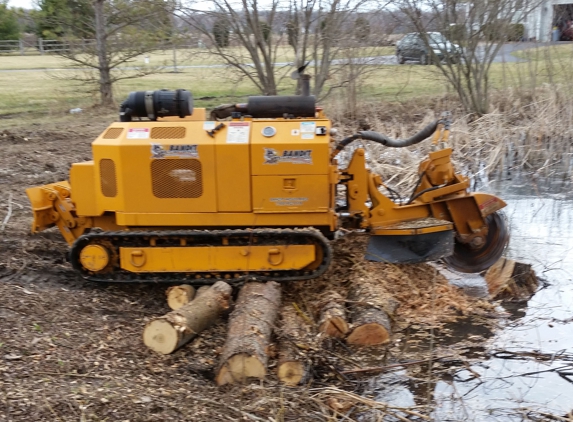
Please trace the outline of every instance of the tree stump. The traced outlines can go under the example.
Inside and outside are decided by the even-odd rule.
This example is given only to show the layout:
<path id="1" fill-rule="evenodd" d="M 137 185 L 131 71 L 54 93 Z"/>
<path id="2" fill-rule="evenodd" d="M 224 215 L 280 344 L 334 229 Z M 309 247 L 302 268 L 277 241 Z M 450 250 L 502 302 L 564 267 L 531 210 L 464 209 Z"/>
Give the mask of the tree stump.
<path id="1" fill-rule="evenodd" d="M 192 286 L 184 284 L 186 285 L 172 286 L 166 291 L 167 301 L 169 308 L 173 310 L 177 310 L 186 304 L 190 302 L 195 298 L 196 294 L 195 288 Z"/>
<path id="2" fill-rule="evenodd" d="M 170 312 L 149 322 L 144 329 L 143 336 L 144 345 L 161 354 L 168 354 L 173 352 L 195 337 L 201 332 L 215 323 L 218 317 L 231 306 L 232 287 L 222 281 L 218 281 L 207 290 L 199 297 L 178 309 Z"/>
<path id="3" fill-rule="evenodd" d="M 527 300 L 536 290 L 539 283 L 538 279 L 530 264 L 521 263 L 505 258 L 501 258 L 486 271 L 485 278 L 490 296 L 495 300 Z"/>
<path id="4" fill-rule="evenodd" d="M 278 313 L 281 299 L 281 289 L 278 283 L 270 281 L 266 283 L 253 282 L 245 284 L 239 293 L 235 307 L 229 318 L 229 322 L 227 339 L 222 353 L 216 381 L 218 385 L 238 383 L 244 382 L 250 377 L 263 379 L 267 374 L 268 348 L 271 336 Z"/>
<path id="5" fill-rule="evenodd" d="M 283 305 L 280 313 L 281 317 L 280 328 L 277 333 L 279 338 L 279 357 L 277 369 L 278 378 L 285 384 L 293 386 L 305 382 L 308 376 L 308 359 L 304 356 L 296 345 L 297 342 L 305 341 L 311 334 L 309 328 L 297 313 L 292 304 Z"/>
<path id="6" fill-rule="evenodd" d="M 341 295 L 334 291 L 329 291 L 322 296 L 319 306 L 320 310 L 319 325 L 319 331 L 331 337 L 344 338 L 348 332 L 349 328 L 346 318 L 345 302 Z"/>
<path id="7" fill-rule="evenodd" d="M 351 331 L 346 340 L 348 344 L 359 345 L 377 345 L 386 343 L 390 340 L 392 319 L 395 312 L 399 305 L 397 301 L 385 292 L 381 292 L 374 283 L 359 279 L 352 287 L 349 292 L 348 298 L 351 303 L 351 314 L 352 324 Z"/>

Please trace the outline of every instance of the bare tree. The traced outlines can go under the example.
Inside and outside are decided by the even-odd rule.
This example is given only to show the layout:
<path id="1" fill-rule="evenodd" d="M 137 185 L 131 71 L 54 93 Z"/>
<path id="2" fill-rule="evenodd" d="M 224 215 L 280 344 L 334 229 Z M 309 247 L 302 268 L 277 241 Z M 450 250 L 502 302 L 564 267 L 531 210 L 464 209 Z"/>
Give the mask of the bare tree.
<path id="1" fill-rule="evenodd" d="M 359 75 L 358 68 L 365 69 L 361 64 L 370 64 L 365 61 L 352 60 L 361 54 L 356 53 L 359 48 L 368 45 L 367 39 L 356 35 L 355 23 L 361 9 L 374 9 L 375 3 L 369 0 L 292 0 L 290 11 L 291 17 L 289 21 L 295 32 L 293 48 L 296 54 L 296 67 L 301 66 L 310 61 L 313 65 L 312 67 L 314 83 L 313 93 L 318 97 L 322 94 L 328 79 L 332 79 L 335 73 L 344 73 L 353 80 Z M 349 82 L 349 78 L 343 78 L 342 83 L 331 85 L 330 90 L 345 85 Z M 353 65 L 353 70 L 345 72 L 344 65 Z"/>
<path id="2" fill-rule="evenodd" d="M 276 95 L 278 83 L 286 73 L 275 75 L 275 65 L 277 61 L 277 52 L 282 40 L 282 35 L 277 35 L 272 31 L 279 7 L 280 1 L 276 0 L 260 2 L 256 0 L 212 0 L 212 10 L 206 10 L 196 9 L 193 4 L 178 8 L 178 16 L 201 33 L 206 40 L 205 46 L 211 54 L 217 55 L 228 65 L 242 76 L 247 78 L 263 93 L 267 95 Z"/>
<path id="3" fill-rule="evenodd" d="M 162 66 L 134 65 L 134 59 L 156 49 L 169 38 L 172 27 L 170 16 L 169 4 L 161 0 L 93 0 L 94 15 L 84 24 L 92 26 L 95 40 L 79 40 L 75 38 L 65 38 L 66 47 L 56 53 L 72 62 L 84 71 L 76 74 L 70 79 L 88 84 L 88 86 L 97 86 L 101 104 L 107 106 L 114 105 L 113 84 L 119 80 L 140 77 L 160 71 Z"/>
<path id="4" fill-rule="evenodd" d="M 396 0 L 399 10 L 395 15 L 401 17 L 407 27 L 421 34 L 429 59 L 428 63 L 436 65 L 456 92 L 466 110 L 481 115 L 488 112 L 489 100 L 489 74 L 491 66 L 504 43 L 523 36 L 523 20 L 539 2 L 538 0 L 482 0 L 474 2 L 451 0 Z M 449 42 L 436 41 L 436 36 L 429 31 L 438 31 L 449 38 Z"/>
<path id="5" fill-rule="evenodd" d="M 308 64 L 307 70 L 313 77 L 313 94 L 319 96 L 324 93 L 328 80 L 335 81 L 334 74 L 342 74 L 343 67 L 348 64 L 349 49 L 365 45 L 368 41 L 363 29 L 368 25 L 364 16 L 362 24 L 362 35 L 357 37 L 354 25 L 360 9 L 375 9 L 375 0 L 291 0 L 289 4 L 275 0 L 270 1 L 248 0 L 212 0 L 212 10 L 202 10 L 189 5 L 179 9 L 178 14 L 203 35 L 209 52 L 218 56 L 241 77 L 247 77 L 264 95 L 277 95 L 279 82 L 293 71 L 292 67 L 301 68 Z M 296 56 L 294 63 L 278 63 L 280 47 L 288 45 L 293 48 Z M 345 74 L 356 76 L 357 61 L 353 71 Z M 332 86 L 343 86 L 348 83 L 338 81 Z M 358 37 L 363 44 L 355 42 Z"/>

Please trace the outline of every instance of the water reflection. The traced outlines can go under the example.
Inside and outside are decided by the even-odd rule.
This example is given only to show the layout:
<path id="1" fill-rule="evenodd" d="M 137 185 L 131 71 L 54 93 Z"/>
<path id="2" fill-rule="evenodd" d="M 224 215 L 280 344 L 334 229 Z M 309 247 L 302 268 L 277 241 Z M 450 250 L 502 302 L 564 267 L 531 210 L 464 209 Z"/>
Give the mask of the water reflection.
<path id="1" fill-rule="evenodd" d="M 511 225 L 511 241 L 507 253 L 510 258 L 532 264 L 537 274 L 548 284 L 539 290 L 528 302 L 503 305 L 510 316 L 503 321 L 501 328 L 494 333 L 479 332 L 484 339 L 491 337 L 487 344 L 487 357 L 478 361 L 480 353 L 465 356 L 475 362 L 465 369 L 453 369 L 445 376 L 440 376 L 434 384 L 424 384 L 434 390 L 429 393 L 420 391 L 411 381 L 397 382 L 407 373 L 393 374 L 395 383 L 382 376 L 373 381 L 376 385 L 386 384 L 384 388 L 377 390 L 379 400 L 402 406 L 416 405 L 420 394 L 430 398 L 435 409 L 431 416 L 436 421 L 501 421 L 550 420 L 548 415 L 566 416 L 573 408 L 573 375 L 573 347 L 573 195 L 570 191 L 558 192 L 526 184 L 507 184 L 497 189 L 490 189 L 508 202 L 505 212 Z M 439 344 L 451 344 L 468 337 L 477 328 L 470 320 L 462 324 L 449 327 L 449 335 L 439 338 Z"/>

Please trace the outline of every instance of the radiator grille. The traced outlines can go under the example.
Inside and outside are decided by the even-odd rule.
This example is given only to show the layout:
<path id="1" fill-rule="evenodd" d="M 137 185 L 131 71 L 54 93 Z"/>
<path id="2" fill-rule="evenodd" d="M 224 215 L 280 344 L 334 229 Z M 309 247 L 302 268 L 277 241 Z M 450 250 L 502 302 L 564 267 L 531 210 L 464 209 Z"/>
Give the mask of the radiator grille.
<path id="1" fill-rule="evenodd" d="M 150 135 L 151 139 L 184 139 L 186 132 L 185 127 L 152 127 Z"/>
<path id="2" fill-rule="evenodd" d="M 117 139 L 121 134 L 123 130 L 123 128 L 111 128 L 107 130 L 103 137 L 105 139 Z"/>
<path id="3" fill-rule="evenodd" d="M 161 159 L 151 161 L 152 187 L 154 196 L 160 198 L 199 198 L 202 194 L 202 169 L 201 162 L 195 159 Z"/>
<path id="4" fill-rule="evenodd" d="M 102 194 L 107 197 L 115 197 L 117 194 L 117 183 L 115 165 L 114 161 L 110 159 L 101 159 L 100 162 L 100 181 Z"/>

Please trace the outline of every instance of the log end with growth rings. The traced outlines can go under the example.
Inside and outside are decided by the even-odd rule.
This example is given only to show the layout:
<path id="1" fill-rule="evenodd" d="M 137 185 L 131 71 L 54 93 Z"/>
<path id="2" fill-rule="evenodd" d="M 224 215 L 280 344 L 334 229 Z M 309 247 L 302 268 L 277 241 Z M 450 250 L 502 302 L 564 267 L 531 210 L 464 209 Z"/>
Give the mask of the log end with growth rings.
<path id="1" fill-rule="evenodd" d="M 220 386 L 227 384 L 245 383 L 250 378 L 256 378 L 263 379 L 267 373 L 265 365 L 256 357 L 244 353 L 240 353 L 233 356 L 224 363 L 219 372 L 216 379 L 217 384 Z"/>
<path id="2" fill-rule="evenodd" d="M 170 354 L 177 348 L 180 340 L 180 335 L 173 325 L 164 319 L 155 319 L 157 320 L 150 321 L 143 332 L 143 340 L 145 345 L 152 350 L 161 354 Z"/>
<path id="3" fill-rule="evenodd" d="M 279 365 L 278 370 L 278 377 L 281 381 L 287 385 L 292 386 L 298 385 L 302 381 L 306 374 L 305 368 L 303 363 L 299 361 L 289 361 L 283 363 Z"/>
<path id="4" fill-rule="evenodd" d="M 339 317 L 334 317 L 322 323 L 319 327 L 319 331 L 325 334 L 330 337 L 340 338 L 344 338 L 349 331 L 349 327 L 347 322 L 343 318 Z"/>
<path id="5" fill-rule="evenodd" d="M 368 323 L 355 328 L 347 338 L 347 343 L 357 345 L 366 346 L 383 344 L 388 342 L 390 338 L 390 334 L 384 327 L 377 323 Z"/>
<path id="6" fill-rule="evenodd" d="M 177 310 L 193 300 L 196 294 L 195 288 L 192 285 L 184 285 L 174 286 L 169 288 L 166 293 L 167 297 L 167 301 L 169 308 L 173 310 Z"/>

